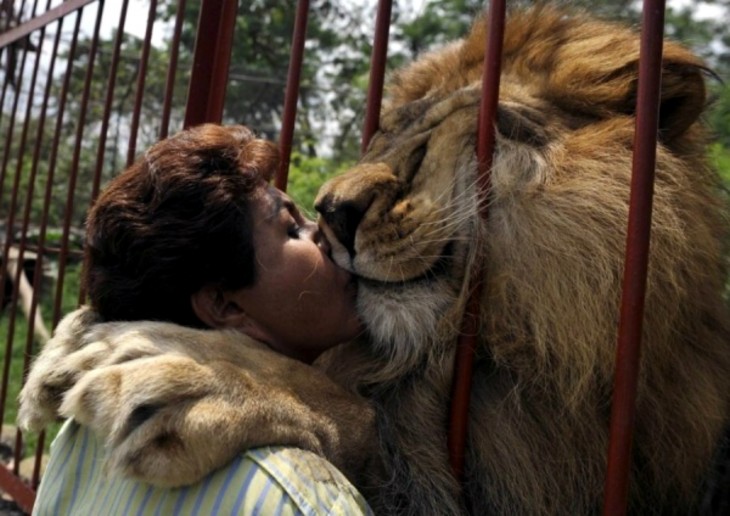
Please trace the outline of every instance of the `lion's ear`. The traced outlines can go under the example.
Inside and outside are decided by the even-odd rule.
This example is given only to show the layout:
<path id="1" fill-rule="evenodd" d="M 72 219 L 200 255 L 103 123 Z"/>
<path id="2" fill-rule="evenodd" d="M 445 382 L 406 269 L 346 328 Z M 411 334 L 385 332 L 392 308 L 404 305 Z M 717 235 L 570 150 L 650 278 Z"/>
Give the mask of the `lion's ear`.
<path id="1" fill-rule="evenodd" d="M 668 142 L 683 134 L 700 116 L 705 106 L 706 100 L 706 89 L 704 77 L 705 68 L 695 63 L 681 62 L 673 62 L 665 60 L 663 64 L 659 121 L 659 132 L 661 140 Z"/>
<path id="2" fill-rule="evenodd" d="M 639 41 L 635 38 L 605 36 L 601 38 L 588 38 L 579 44 L 571 43 L 563 46 L 561 59 L 556 61 L 548 82 L 548 95 L 552 101 L 567 108 L 603 118 L 612 116 L 617 113 L 634 114 L 636 109 L 639 63 Z M 704 76 L 707 69 L 699 59 L 677 44 L 665 42 L 663 55 L 659 129 L 662 141 L 669 142 L 681 135 L 699 118 L 706 101 L 706 90 Z M 610 47 L 611 53 L 605 50 Z"/>

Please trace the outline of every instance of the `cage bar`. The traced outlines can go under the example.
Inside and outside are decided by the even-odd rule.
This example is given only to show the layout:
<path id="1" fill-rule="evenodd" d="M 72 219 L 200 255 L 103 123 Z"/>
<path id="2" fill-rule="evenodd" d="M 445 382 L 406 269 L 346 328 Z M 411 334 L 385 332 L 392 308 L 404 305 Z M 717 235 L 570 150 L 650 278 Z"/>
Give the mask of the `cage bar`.
<path id="1" fill-rule="evenodd" d="M 97 149 L 96 163 L 93 178 L 92 191 L 88 206 L 92 206 L 100 190 L 102 173 L 106 151 L 106 143 L 116 83 L 116 79 L 120 58 L 121 48 L 126 20 L 129 0 L 124 0 L 121 7 L 120 14 L 111 62 L 111 67 L 108 79 L 99 143 Z M 62 252 L 59 262 L 59 279 L 57 284 L 56 297 L 54 308 L 54 328 L 60 319 L 68 249 L 68 241 L 72 210 L 69 203 L 66 213 L 66 218 L 64 222 L 64 230 Z M 83 285 L 79 293 L 79 304 L 83 303 L 85 298 L 85 291 Z M 71 175 L 76 175 L 78 171 L 75 167 Z M 73 204 L 73 199 L 68 200 Z M 69 196 L 73 195 L 69 190 Z M 76 182 L 74 178 L 74 187 Z"/>
<path id="2" fill-rule="evenodd" d="M 361 145 L 361 154 L 364 154 L 373 135 L 378 129 L 383 90 L 391 14 L 392 10 L 392 0 L 379 0 L 378 5 L 376 19 L 374 41 L 371 57 L 371 61 L 365 117 Z"/>
<path id="3" fill-rule="evenodd" d="M 160 139 L 166 138 L 168 134 L 174 91 L 174 87 L 179 55 L 179 50 L 186 5 L 186 0 L 178 0 L 176 19 L 171 46 L 170 59 L 167 73 L 163 106 L 163 111 L 160 129 Z"/>
<path id="4" fill-rule="evenodd" d="M 0 284 L 4 288 L 5 283 L 10 276 L 9 264 L 16 213 L 22 175 L 22 168 L 30 117 L 40 61 L 42 48 L 45 32 L 44 26 L 40 30 L 40 38 L 30 83 L 25 118 L 21 132 L 10 204 L 7 220 L 6 237 L 0 270 Z M 13 288 L 10 299 L 11 313 L 9 318 L 8 331 L 5 350 L 5 361 L 3 371 L 2 385 L 0 391 L 0 428 L 4 420 L 5 407 L 10 370 L 10 363 L 12 352 L 14 328 L 15 322 L 14 309 L 17 305 L 17 288 Z M 6 148 L 6 158 L 10 151 L 10 140 Z M 20 95 L 20 87 L 16 92 L 16 101 Z M 17 267 L 22 267 L 20 261 Z M 13 135 L 9 131 L 9 136 Z"/>
<path id="5" fill-rule="evenodd" d="M 17 262 L 11 299 L 17 300 L 10 307 L 8 331 L 8 350 L 12 349 L 12 345 L 19 301 L 19 293 L 21 278 L 25 273 L 23 265 L 33 202 L 33 197 L 38 171 L 41 148 L 47 113 L 48 103 L 53 82 L 53 76 L 63 25 L 64 18 L 58 18 L 56 31 L 41 108 L 36 135 L 33 157 L 26 193 L 26 200 L 24 208 L 20 241 L 18 247 Z M 21 456 L 22 436 L 19 430 L 16 434 L 16 441 L 14 453 L 14 474 L 18 475 Z M 26 347 L 25 363 L 29 360 L 29 351 Z M 28 102 L 28 120 L 31 110 L 32 102 Z M 41 50 L 39 46 L 37 63 L 40 62 Z M 19 166 L 22 161 L 19 158 Z"/>
<path id="6" fill-rule="evenodd" d="M 67 0 L 51 10 L 49 2 L 46 12 L 36 17 L 34 13 L 28 22 L 0 34 L 0 47 L 4 48 L 8 45 L 19 40 L 24 37 L 71 13 L 96 0 Z"/>
<path id="7" fill-rule="evenodd" d="M 127 161 L 127 166 L 131 165 L 135 159 L 136 147 L 136 143 L 138 131 L 146 76 L 153 30 L 157 5 L 157 0 L 150 0 L 150 4 L 144 41 L 139 63 L 134 107 L 131 125 L 131 133 L 129 141 Z"/>
<path id="8" fill-rule="evenodd" d="M 626 515 L 627 508 L 632 436 L 635 418 L 637 389 L 640 363 L 640 349 L 649 254 L 660 96 L 665 0 L 643 0 L 641 42 L 631 187 L 626 250 L 614 382 L 607 470 L 604 498 L 604 515 Z"/>
<path id="9" fill-rule="evenodd" d="M 481 300 L 484 289 L 484 280 L 486 263 L 476 263 L 465 311 L 455 357 L 448 441 L 449 458 L 453 474 L 459 480 L 463 480 L 473 366 L 479 332 Z M 482 82 L 482 95 L 478 120 L 476 152 L 478 167 L 476 184 L 479 192 L 479 206 L 482 223 L 486 224 L 488 217 L 488 202 L 491 186 L 491 171 L 495 142 L 495 122 L 499 97 L 501 66 L 506 10 L 505 0 L 491 0 L 488 18 L 488 35 L 484 58 Z"/>
<path id="10" fill-rule="evenodd" d="M 199 17 L 193 65 L 190 81 L 184 125 L 185 128 L 209 122 L 220 123 L 222 118 L 235 26 L 237 7 L 237 0 L 203 0 Z"/>
<path id="11" fill-rule="evenodd" d="M 276 174 L 275 183 L 276 188 L 286 192 L 294 129 L 296 122 L 296 115 L 304 48 L 306 37 L 306 30 L 309 11 L 309 0 L 299 0 L 297 6 L 287 79 L 281 134 L 279 143 L 280 155 L 280 164 Z"/>

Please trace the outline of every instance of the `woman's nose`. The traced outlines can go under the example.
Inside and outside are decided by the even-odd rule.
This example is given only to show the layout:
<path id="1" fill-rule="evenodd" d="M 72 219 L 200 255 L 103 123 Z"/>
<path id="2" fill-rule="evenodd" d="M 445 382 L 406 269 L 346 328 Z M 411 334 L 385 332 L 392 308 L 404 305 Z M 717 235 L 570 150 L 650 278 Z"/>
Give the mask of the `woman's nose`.
<path id="1" fill-rule="evenodd" d="M 319 228 L 315 223 L 314 228 L 312 233 L 312 237 L 314 242 L 323 252 L 329 256 L 331 253 L 331 247 L 329 242 L 323 232 Z"/>

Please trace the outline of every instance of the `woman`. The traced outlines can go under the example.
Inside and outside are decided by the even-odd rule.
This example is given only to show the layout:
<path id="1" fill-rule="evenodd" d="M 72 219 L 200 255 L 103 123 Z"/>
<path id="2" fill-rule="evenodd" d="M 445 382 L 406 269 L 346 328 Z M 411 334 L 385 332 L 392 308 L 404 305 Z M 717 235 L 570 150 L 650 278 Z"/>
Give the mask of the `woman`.
<path id="1" fill-rule="evenodd" d="M 362 331 L 355 309 L 355 285 L 349 275 L 330 260 L 328 244 L 313 222 L 304 219 L 290 199 L 267 184 L 279 158 L 273 144 L 255 138 L 247 128 L 205 125 L 181 133 L 150 148 L 143 157 L 111 182 L 88 215 L 85 280 L 91 306 L 103 321 L 163 321 L 196 327 L 236 329 L 279 353 L 309 363 L 323 351 L 357 336 Z M 181 489 L 156 488 L 133 480 L 97 475 L 105 447 L 85 428 L 71 421 L 66 424 L 52 447 L 50 462 L 39 491 L 34 513 L 170 514 L 179 512 L 265 514 L 368 513 L 366 501 L 333 466 L 316 455 L 294 448 L 264 448 L 250 451 L 197 484 Z M 44 377 L 42 353 L 21 396 L 25 411 L 33 402 L 27 392 Z"/>

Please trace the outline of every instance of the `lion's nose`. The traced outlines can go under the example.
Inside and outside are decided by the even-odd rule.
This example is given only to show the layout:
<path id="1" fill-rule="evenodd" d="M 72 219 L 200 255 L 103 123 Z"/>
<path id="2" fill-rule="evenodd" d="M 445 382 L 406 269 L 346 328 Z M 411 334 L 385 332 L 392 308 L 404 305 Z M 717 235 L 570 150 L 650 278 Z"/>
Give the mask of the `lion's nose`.
<path id="1" fill-rule="evenodd" d="M 370 203 L 368 202 L 347 201 L 335 202 L 333 195 L 327 194 L 317 200 L 315 208 L 321 215 L 327 225 L 332 231 L 339 242 L 347 249 L 351 256 L 354 256 L 356 252 L 354 246 L 357 229 Z"/>

